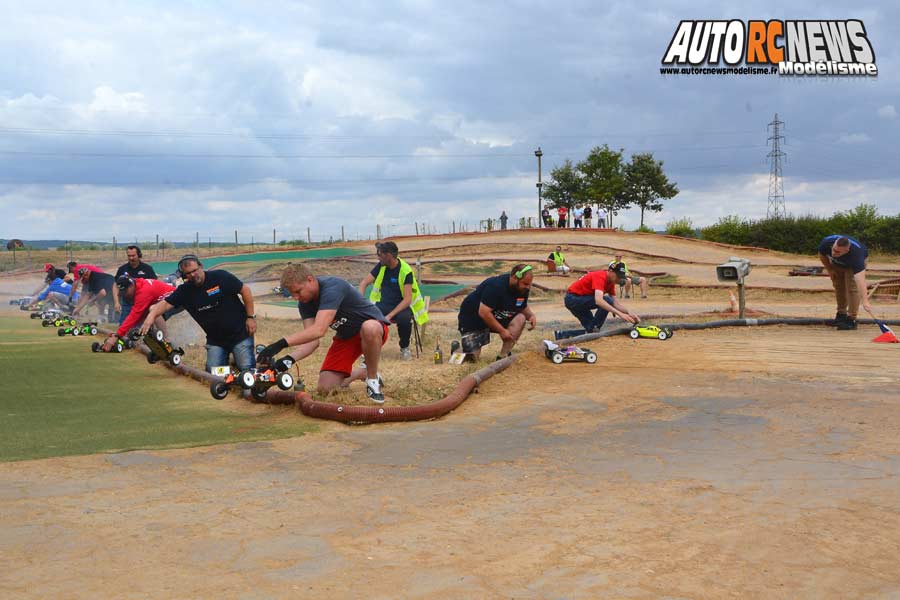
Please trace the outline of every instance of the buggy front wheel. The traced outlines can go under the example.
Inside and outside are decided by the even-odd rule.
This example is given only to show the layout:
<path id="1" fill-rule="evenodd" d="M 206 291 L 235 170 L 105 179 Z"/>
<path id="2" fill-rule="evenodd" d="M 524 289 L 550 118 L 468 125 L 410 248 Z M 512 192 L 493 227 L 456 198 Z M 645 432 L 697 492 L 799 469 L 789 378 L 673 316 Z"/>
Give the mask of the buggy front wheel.
<path id="1" fill-rule="evenodd" d="M 210 392 L 213 398 L 219 400 L 223 399 L 227 396 L 228 392 L 228 385 L 220 381 L 215 381 L 210 386 Z"/>

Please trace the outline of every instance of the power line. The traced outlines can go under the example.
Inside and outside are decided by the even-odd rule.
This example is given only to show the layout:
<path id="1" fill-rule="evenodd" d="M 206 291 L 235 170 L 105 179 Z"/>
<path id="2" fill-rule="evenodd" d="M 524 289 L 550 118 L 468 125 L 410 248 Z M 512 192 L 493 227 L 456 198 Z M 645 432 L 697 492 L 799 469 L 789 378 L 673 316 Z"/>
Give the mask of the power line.
<path id="1" fill-rule="evenodd" d="M 533 153 L 449 154 L 237 154 L 177 153 L 133 153 L 111 152 L 55 151 L 54 152 L 9 150 L 0 150 L 0 155 L 39 157 L 94 158 L 193 158 L 216 159 L 403 159 L 480 158 L 515 158 L 530 157 Z M 692 146 L 688 147 L 650 148 L 643 151 L 658 152 L 678 151 L 683 152 L 696 152 L 732 149 L 742 150 L 760 146 L 734 145 L 736 146 Z M 554 153 L 559 156 L 574 154 L 578 151 L 563 151 Z"/>

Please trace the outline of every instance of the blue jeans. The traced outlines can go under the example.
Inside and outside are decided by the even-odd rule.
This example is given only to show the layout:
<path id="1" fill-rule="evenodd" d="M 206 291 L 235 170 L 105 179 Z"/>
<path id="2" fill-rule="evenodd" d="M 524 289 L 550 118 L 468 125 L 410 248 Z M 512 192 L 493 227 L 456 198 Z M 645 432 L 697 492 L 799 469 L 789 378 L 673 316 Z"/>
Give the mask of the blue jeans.
<path id="1" fill-rule="evenodd" d="M 241 371 L 256 367 L 254 339 L 252 335 L 236 344 L 230 348 L 208 344 L 206 346 L 207 351 L 206 368 L 206 372 L 212 372 L 212 367 L 221 366 L 225 366 L 229 364 L 229 354 L 233 354 L 235 365 Z"/>
<path id="2" fill-rule="evenodd" d="M 593 294 L 588 296 L 578 295 L 567 293 L 564 300 L 565 307 L 577 318 L 584 329 L 589 332 L 594 329 L 598 329 L 602 327 L 609 313 L 605 309 L 598 307 Z M 611 296 L 605 295 L 603 298 L 606 302 L 612 305 L 614 300 Z M 597 312 L 592 312 L 595 308 Z"/>
<path id="3" fill-rule="evenodd" d="M 120 326 L 126 320 L 132 309 L 134 305 L 124 302 L 125 301 L 120 301 L 121 308 L 121 312 L 119 322 Z"/>

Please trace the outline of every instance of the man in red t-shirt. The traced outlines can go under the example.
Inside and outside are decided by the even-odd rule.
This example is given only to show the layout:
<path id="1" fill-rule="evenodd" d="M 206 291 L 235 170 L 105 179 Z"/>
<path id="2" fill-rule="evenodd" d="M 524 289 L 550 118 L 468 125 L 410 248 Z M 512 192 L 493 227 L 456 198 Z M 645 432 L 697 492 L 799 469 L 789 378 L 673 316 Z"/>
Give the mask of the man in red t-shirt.
<path id="1" fill-rule="evenodd" d="M 568 211 L 566 206 L 562 205 L 557 208 L 558 216 L 558 228 L 566 228 L 567 224 L 567 213 Z"/>
<path id="2" fill-rule="evenodd" d="M 611 268 L 604 271 L 593 271 L 589 272 L 571 284 L 567 291 L 564 302 L 566 307 L 579 320 L 584 330 L 555 331 L 556 339 L 561 339 L 599 330 L 603 325 L 609 313 L 613 313 L 629 323 L 640 323 L 640 317 L 628 309 L 616 299 L 615 294 L 616 284 L 619 278 L 624 276 L 624 267 L 621 271 Z"/>
<path id="3" fill-rule="evenodd" d="M 127 275 L 122 275 L 116 281 L 120 297 L 132 304 L 132 310 L 117 330 L 104 341 L 104 350 L 111 350 L 117 338 L 125 336 L 130 329 L 137 327 L 143 322 L 152 306 L 172 292 L 175 288 L 161 280 L 140 278 L 134 279 Z M 163 317 L 158 317 L 155 324 L 165 332 Z"/>

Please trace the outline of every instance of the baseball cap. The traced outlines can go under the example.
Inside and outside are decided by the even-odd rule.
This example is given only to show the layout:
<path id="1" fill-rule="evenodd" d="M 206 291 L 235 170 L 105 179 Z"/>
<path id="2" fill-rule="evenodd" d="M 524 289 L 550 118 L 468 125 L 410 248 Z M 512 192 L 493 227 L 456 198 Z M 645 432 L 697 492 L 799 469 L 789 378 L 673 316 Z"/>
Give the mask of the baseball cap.
<path id="1" fill-rule="evenodd" d="M 116 280 L 116 285 L 120 291 L 125 291 L 135 283 L 133 278 L 126 274 L 124 274 L 119 276 Z"/>
<path id="2" fill-rule="evenodd" d="M 611 265 L 610 269 L 620 277 L 625 277 L 627 272 L 625 267 L 621 262 Z"/>
<path id="3" fill-rule="evenodd" d="M 49 272 L 53 270 L 54 268 L 52 264 L 50 263 L 45 263 L 43 267 L 43 271 L 45 272 Z"/>

